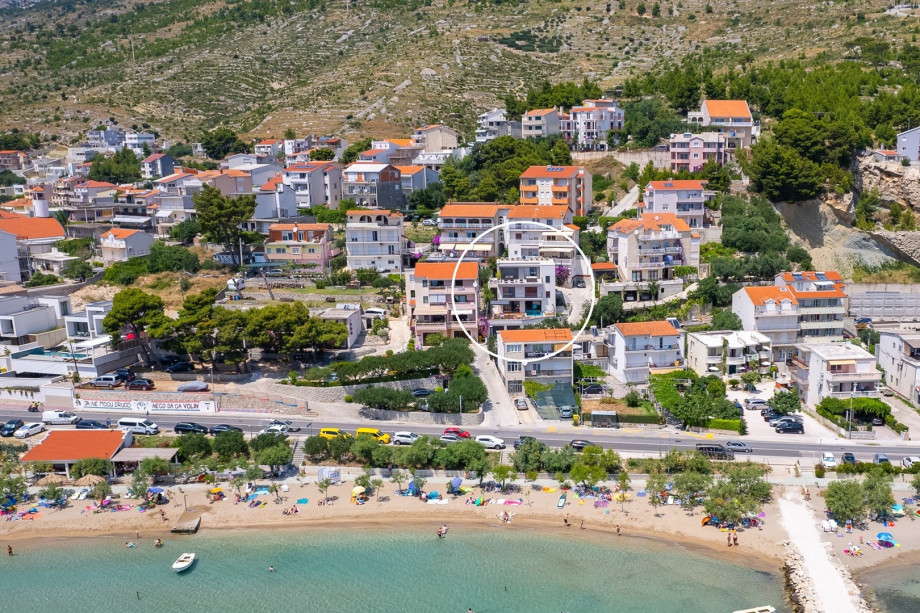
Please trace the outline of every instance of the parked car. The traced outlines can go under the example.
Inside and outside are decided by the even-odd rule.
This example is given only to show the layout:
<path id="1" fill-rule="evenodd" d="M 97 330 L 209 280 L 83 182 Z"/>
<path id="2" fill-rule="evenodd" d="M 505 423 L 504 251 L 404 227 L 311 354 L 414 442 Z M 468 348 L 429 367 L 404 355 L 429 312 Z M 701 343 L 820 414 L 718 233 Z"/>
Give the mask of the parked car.
<path id="1" fill-rule="evenodd" d="M 393 445 L 410 445 L 416 440 L 421 437 L 419 435 L 413 432 L 408 432 L 405 431 L 401 432 L 395 432 L 393 438 Z"/>
<path id="2" fill-rule="evenodd" d="M 413 396 L 418 398 L 430 396 L 433 391 L 423 388 L 419 388 L 412 390 Z"/>
<path id="3" fill-rule="evenodd" d="M 181 384 L 177 387 L 177 391 L 182 392 L 203 392 L 208 391 L 209 386 L 207 382 L 201 381 L 190 381 Z"/>
<path id="4" fill-rule="evenodd" d="M 135 378 L 135 374 L 126 368 L 119 368 L 109 374 L 113 375 L 117 378 L 122 381 L 128 382 Z"/>
<path id="5" fill-rule="evenodd" d="M 522 398 L 517 398 L 514 403 L 517 410 L 527 410 L 529 407 L 526 399 Z"/>
<path id="6" fill-rule="evenodd" d="M 894 392 L 890 387 L 886 386 L 880 386 L 879 389 L 880 392 L 883 396 L 890 397 L 894 395 Z"/>
<path id="7" fill-rule="evenodd" d="M 23 424 L 15 433 L 13 437 L 21 439 L 30 437 L 45 430 L 44 424 L 39 422 L 32 423 Z"/>
<path id="8" fill-rule="evenodd" d="M 803 423 L 803 419 L 800 417 L 792 415 L 782 415 L 770 420 L 769 425 L 774 428 L 778 423 L 786 422 L 790 422 Z"/>
<path id="9" fill-rule="evenodd" d="M 873 417 L 875 418 L 872 418 L 871 422 L 873 426 L 883 426 L 885 423 L 883 419 L 878 417 Z"/>
<path id="10" fill-rule="evenodd" d="M 733 451 L 733 452 L 752 453 L 753 451 L 752 447 L 746 443 L 739 441 L 727 441 L 725 444 L 727 448 Z"/>
<path id="11" fill-rule="evenodd" d="M 458 436 L 454 434 L 444 434 L 438 439 L 441 441 L 448 444 L 459 442 L 462 439 Z"/>
<path id="12" fill-rule="evenodd" d="M 603 386 L 600 384 L 590 384 L 582 387 L 582 394 L 599 394 L 603 393 Z"/>
<path id="13" fill-rule="evenodd" d="M 285 426 L 289 432 L 298 432 L 302 429 L 299 427 L 294 427 L 292 420 L 282 420 L 276 419 L 271 421 L 266 425 L 271 426 Z"/>
<path id="14" fill-rule="evenodd" d="M 190 372 L 194 370 L 194 365 L 189 362 L 177 362 L 167 367 L 165 370 L 168 373 L 173 373 Z"/>
<path id="15" fill-rule="evenodd" d="M 469 432 L 456 427 L 449 427 L 445 429 L 444 434 L 452 434 L 457 436 L 461 438 L 470 438 L 471 436 Z"/>
<path id="16" fill-rule="evenodd" d="M 140 390 L 147 391 L 152 390 L 156 387 L 152 380 L 143 378 L 136 378 L 128 381 L 125 385 L 125 390 Z"/>
<path id="17" fill-rule="evenodd" d="M 504 440 L 493 436 L 487 435 L 479 435 L 475 437 L 476 441 L 484 445 L 488 449 L 505 449 L 506 446 Z"/>
<path id="18" fill-rule="evenodd" d="M 745 408 L 749 410 L 760 410 L 767 407 L 767 401 L 763 399 L 759 398 L 746 398 L 744 401 Z"/>
<path id="19" fill-rule="evenodd" d="M 233 431 L 242 433 L 243 431 L 241 428 L 227 424 L 220 424 L 213 426 L 209 429 L 209 433 L 215 436 L 220 433 L 223 432 Z"/>
<path id="20" fill-rule="evenodd" d="M 89 383 L 93 387 L 98 387 L 113 388 L 122 384 L 122 381 L 114 375 L 108 374 L 110 375 L 103 375 L 95 378 Z"/>
<path id="21" fill-rule="evenodd" d="M 796 422 L 789 421 L 785 422 L 782 422 L 775 427 L 775 431 L 778 433 L 795 433 L 804 434 L 804 427 L 802 423 Z"/>
<path id="22" fill-rule="evenodd" d="M 780 417 L 783 417 L 784 415 L 780 413 L 773 410 L 769 410 L 763 413 L 762 413 L 764 421 L 769 422 Z"/>
<path id="23" fill-rule="evenodd" d="M 208 429 L 204 426 L 194 422 L 178 422 L 174 428 L 174 432 L 178 434 L 195 433 L 208 434 Z"/>
<path id="24" fill-rule="evenodd" d="M 332 439 L 340 437 L 345 438 L 351 438 L 351 434 L 345 431 L 338 428 L 321 428 L 319 435 L 320 437 L 328 439 Z"/>
<path id="25" fill-rule="evenodd" d="M 856 465 L 856 459 L 854 454 L 850 452 L 845 452 L 842 456 L 841 461 L 845 464 L 849 464 L 855 467 Z"/>
<path id="26" fill-rule="evenodd" d="M 576 451 L 581 452 L 585 447 L 590 446 L 595 444 L 590 441 L 582 439 L 575 439 L 570 441 L 569 445 Z"/>
<path id="27" fill-rule="evenodd" d="M 0 429 L 0 436 L 7 437 L 15 436 L 14 435 L 24 424 L 23 420 L 19 419 L 9 419 Z"/>
<path id="28" fill-rule="evenodd" d="M 167 355 L 158 359 L 160 363 L 165 366 L 170 366 L 182 362 L 186 362 L 189 360 L 173 355 Z"/>
<path id="29" fill-rule="evenodd" d="M 873 460 L 875 464 L 879 465 L 886 464 L 890 464 L 890 460 L 888 458 L 886 454 L 876 453 Z"/>
<path id="30" fill-rule="evenodd" d="M 280 435 L 286 436 L 288 434 L 288 430 L 286 426 L 274 425 L 276 426 L 269 426 L 265 428 L 258 432 L 258 436 L 265 434 Z"/>
<path id="31" fill-rule="evenodd" d="M 872 318 L 868 317 L 859 317 L 861 318 L 856 318 L 854 323 L 857 324 L 871 324 L 872 322 Z"/>
<path id="32" fill-rule="evenodd" d="M 584 279 L 585 278 L 578 277 L 580 278 L 575 279 L 572 284 L 573 288 L 586 288 L 586 283 Z"/>
<path id="33" fill-rule="evenodd" d="M 825 469 L 832 469 L 837 467 L 837 461 L 833 454 L 829 452 L 823 452 L 821 462 Z"/>
<path id="34" fill-rule="evenodd" d="M 95 420 L 84 419 L 76 423 L 75 428 L 78 429 L 91 429 L 108 430 L 109 428 L 102 422 Z"/>
<path id="35" fill-rule="evenodd" d="M 422 221 L 422 225 L 427 226 L 436 226 L 437 222 L 431 219 L 426 219 Z"/>
<path id="36" fill-rule="evenodd" d="M 536 443 L 538 442 L 536 438 L 531 436 L 525 435 L 521 435 L 518 440 L 513 443 L 513 448 L 516 450 L 521 448 L 524 444 L 532 442 Z M 542 443 L 539 444 L 542 445 Z"/>
<path id="37" fill-rule="evenodd" d="M 903 467 L 908 469 L 912 467 L 916 464 L 920 464 L 920 457 L 914 456 L 910 456 L 902 459 L 901 463 Z"/>

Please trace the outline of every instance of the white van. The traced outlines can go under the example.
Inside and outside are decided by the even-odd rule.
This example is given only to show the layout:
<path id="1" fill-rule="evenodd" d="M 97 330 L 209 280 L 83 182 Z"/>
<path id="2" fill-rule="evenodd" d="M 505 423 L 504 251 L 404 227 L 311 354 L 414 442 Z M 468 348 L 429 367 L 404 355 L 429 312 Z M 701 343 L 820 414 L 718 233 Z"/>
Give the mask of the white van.
<path id="1" fill-rule="evenodd" d="M 118 424 L 119 429 L 129 431 L 135 434 L 154 435 L 159 433 L 158 426 L 145 418 L 133 417 L 127 417 L 119 419 Z"/>
<path id="2" fill-rule="evenodd" d="M 114 375 L 105 375 L 94 378 L 90 383 L 93 387 L 102 387 L 113 388 L 118 386 L 123 382 Z"/>
<path id="3" fill-rule="evenodd" d="M 42 422 L 46 424 L 75 424 L 82 419 L 78 416 L 70 412 L 55 410 L 43 411 L 42 418 Z"/>

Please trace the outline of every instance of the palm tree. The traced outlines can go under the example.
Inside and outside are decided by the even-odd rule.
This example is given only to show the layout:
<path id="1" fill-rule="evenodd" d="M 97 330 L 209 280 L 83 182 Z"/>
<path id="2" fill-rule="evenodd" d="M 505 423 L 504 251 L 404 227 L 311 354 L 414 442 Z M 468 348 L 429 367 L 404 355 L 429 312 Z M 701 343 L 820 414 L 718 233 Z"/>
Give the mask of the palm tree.
<path id="1" fill-rule="evenodd" d="M 58 210 L 53 213 L 53 217 L 62 225 L 60 226 L 66 227 L 69 222 L 69 212 L 65 210 Z"/>
<path id="2" fill-rule="evenodd" d="M 323 499 L 324 505 L 327 501 L 327 495 L 328 489 L 332 484 L 331 479 L 324 479 L 318 482 L 317 481 L 317 486 L 320 491 L 323 492 L 324 500 Z"/>

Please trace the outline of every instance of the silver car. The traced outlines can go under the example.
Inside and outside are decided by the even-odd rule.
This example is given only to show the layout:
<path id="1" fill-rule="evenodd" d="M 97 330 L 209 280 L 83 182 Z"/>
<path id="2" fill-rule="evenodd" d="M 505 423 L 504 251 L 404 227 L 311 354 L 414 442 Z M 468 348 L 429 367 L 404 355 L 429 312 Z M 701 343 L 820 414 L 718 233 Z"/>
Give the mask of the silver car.
<path id="1" fill-rule="evenodd" d="M 527 402 L 524 398 L 517 398 L 515 401 L 515 408 L 518 410 L 526 410 L 529 408 Z"/>
<path id="2" fill-rule="evenodd" d="M 735 452 L 750 453 L 754 452 L 751 446 L 746 443 L 739 441 L 729 441 L 725 443 L 727 448 Z"/>

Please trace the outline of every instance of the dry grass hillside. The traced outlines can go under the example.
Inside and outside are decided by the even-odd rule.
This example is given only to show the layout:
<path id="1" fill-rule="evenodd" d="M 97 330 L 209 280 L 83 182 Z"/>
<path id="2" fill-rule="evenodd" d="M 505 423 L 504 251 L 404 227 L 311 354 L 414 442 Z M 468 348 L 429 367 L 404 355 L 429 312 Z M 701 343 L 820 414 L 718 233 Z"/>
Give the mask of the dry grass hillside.
<path id="1" fill-rule="evenodd" d="M 912 35 L 918 20 L 884 15 L 884 3 L 876 1 L 824 2 L 738 0 L 708 4 L 706 0 L 660 2 L 660 16 L 651 16 L 655 2 L 645 0 L 646 14 L 638 16 L 638 0 L 604 2 L 535 0 L 500 4 L 459 0 L 353 0 L 349 2 L 317 0 L 156 0 L 144 3 L 127 0 L 58 0 L 0 13 L 0 129 L 16 128 L 58 135 L 66 143 L 110 117 L 127 126 L 147 124 L 169 138 L 196 138 L 202 130 L 223 123 L 254 136 L 280 135 L 289 126 L 299 132 L 396 135 L 428 122 L 443 121 L 470 134 L 476 114 L 497 105 L 508 92 L 521 92 L 543 80 L 594 79 L 610 90 L 631 75 L 648 71 L 652 66 L 703 50 L 716 71 L 747 62 L 812 56 L 824 50 L 839 58 L 845 42 L 866 33 L 898 40 Z"/>

